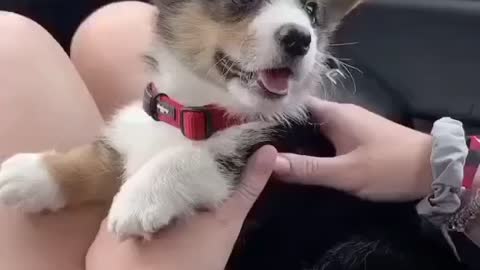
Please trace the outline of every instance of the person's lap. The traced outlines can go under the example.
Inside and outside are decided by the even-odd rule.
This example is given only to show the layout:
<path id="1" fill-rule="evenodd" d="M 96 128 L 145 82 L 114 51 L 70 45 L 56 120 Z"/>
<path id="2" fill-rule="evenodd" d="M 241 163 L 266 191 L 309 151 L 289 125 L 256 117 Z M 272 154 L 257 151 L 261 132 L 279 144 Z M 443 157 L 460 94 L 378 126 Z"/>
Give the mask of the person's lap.
<path id="1" fill-rule="evenodd" d="M 0 162 L 14 153 L 43 151 L 53 149 L 61 151 L 91 141 L 98 135 L 103 124 L 102 115 L 107 119 L 116 108 L 141 95 L 143 85 L 148 79 L 144 72 L 141 59 L 142 49 L 148 46 L 148 20 L 153 17 L 153 7 L 141 3 L 126 2 L 106 7 L 92 15 L 79 29 L 72 44 L 72 61 L 48 33 L 37 24 L 26 18 L 10 13 L 0 11 Z M 106 206 L 89 206 L 81 209 L 72 209 L 55 214 L 38 216 L 25 216 L 11 209 L 0 208 L 0 262 L 4 269 L 84 269 L 84 257 L 97 232 L 100 222 L 105 215 Z"/>

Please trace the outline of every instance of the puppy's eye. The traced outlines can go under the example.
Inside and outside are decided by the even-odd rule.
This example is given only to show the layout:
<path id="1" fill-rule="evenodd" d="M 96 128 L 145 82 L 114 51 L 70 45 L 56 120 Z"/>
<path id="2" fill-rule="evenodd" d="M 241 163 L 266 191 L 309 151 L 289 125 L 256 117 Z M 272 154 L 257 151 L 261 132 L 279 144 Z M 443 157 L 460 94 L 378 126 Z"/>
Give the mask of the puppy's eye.
<path id="1" fill-rule="evenodd" d="M 317 24 L 317 17 L 318 5 L 316 2 L 312 1 L 308 1 L 304 4 L 304 8 L 309 17 L 310 17 L 312 24 Z"/>

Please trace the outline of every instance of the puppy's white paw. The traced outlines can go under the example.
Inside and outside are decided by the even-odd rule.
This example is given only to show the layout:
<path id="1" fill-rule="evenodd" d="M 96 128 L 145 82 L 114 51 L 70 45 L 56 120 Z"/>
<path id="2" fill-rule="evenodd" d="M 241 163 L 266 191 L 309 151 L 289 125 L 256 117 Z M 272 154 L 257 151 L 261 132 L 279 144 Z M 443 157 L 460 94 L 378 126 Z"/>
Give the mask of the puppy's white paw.
<path id="1" fill-rule="evenodd" d="M 65 201 L 59 186 L 50 175 L 46 166 L 42 160 L 42 154 L 17 154 L 3 162 L 0 167 L 0 204 L 11 207 L 17 208 L 26 212 L 39 212 L 45 210 L 57 210 L 65 206 Z"/>
<path id="2" fill-rule="evenodd" d="M 151 200 L 159 195 L 146 194 L 145 192 L 136 192 L 126 189 L 118 193 L 113 202 L 108 217 L 108 229 L 115 234 L 121 240 L 131 237 L 141 237 L 145 239 L 149 239 L 151 235 L 169 224 L 180 212 L 175 209 L 174 205 L 165 198 L 161 201 Z"/>
<path id="3" fill-rule="evenodd" d="M 230 181 L 223 176 L 219 171 L 216 163 L 209 152 L 202 149 L 178 147 L 170 149 L 152 159 L 138 171 L 127 179 L 114 199 L 108 218 L 108 226 L 110 231 L 114 233 L 121 239 L 128 237 L 147 237 L 168 225 L 176 218 L 181 218 L 193 214 L 196 208 L 212 208 L 217 206 L 229 196 L 231 188 Z"/>

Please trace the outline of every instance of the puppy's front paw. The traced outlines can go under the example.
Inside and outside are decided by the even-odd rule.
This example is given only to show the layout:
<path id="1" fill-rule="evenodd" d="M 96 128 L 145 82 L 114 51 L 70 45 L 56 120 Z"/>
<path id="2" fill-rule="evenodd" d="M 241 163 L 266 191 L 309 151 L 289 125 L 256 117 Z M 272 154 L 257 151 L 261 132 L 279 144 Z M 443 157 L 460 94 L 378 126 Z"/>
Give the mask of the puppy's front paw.
<path id="1" fill-rule="evenodd" d="M 0 167 L 0 204 L 11 207 L 17 208 L 26 212 L 39 212 L 43 210 L 57 210 L 61 208 L 66 204 L 59 186 L 50 175 L 47 168 L 42 159 L 42 154 L 17 154 L 3 162 Z"/>
<path id="2" fill-rule="evenodd" d="M 112 204 L 108 219 L 109 230 L 114 233 L 121 239 L 128 237 L 145 237 L 158 231 L 170 223 L 176 218 L 180 218 L 192 214 L 197 208 L 212 208 L 217 206 L 229 196 L 231 189 L 230 181 L 218 172 L 217 165 L 211 157 L 210 153 L 201 149 L 179 148 L 174 148 L 152 159 L 137 172 L 128 178 L 119 191 Z"/>
<path id="3" fill-rule="evenodd" d="M 114 200 L 109 213 L 108 220 L 108 229 L 115 234 L 122 240 L 129 237 L 141 237 L 148 240 L 152 234 L 169 224 L 174 217 L 181 212 L 176 210 L 172 202 L 169 202 L 167 198 L 160 200 L 152 199 L 160 194 L 145 194 L 145 192 L 136 192 L 125 189 L 118 193 Z"/>

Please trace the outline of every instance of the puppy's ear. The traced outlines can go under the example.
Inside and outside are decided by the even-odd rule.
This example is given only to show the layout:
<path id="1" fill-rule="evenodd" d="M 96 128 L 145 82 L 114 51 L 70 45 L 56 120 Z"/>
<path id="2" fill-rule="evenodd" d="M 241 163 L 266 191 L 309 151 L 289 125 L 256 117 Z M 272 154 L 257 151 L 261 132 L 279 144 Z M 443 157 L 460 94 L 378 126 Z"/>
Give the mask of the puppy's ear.
<path id="1" fill-rule="evenodd" d="M 343 18 L 347 14 L 362 2 L 362 0 L 326 0 L 325 4 L 327 21 L 330 29 L 334 31 Z"/>

